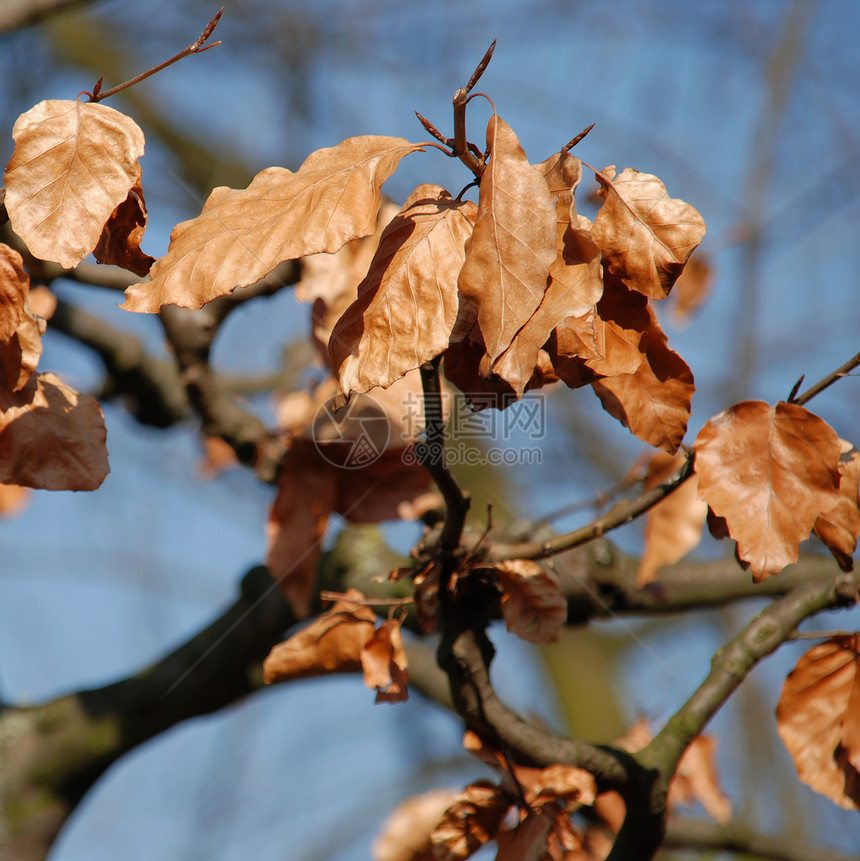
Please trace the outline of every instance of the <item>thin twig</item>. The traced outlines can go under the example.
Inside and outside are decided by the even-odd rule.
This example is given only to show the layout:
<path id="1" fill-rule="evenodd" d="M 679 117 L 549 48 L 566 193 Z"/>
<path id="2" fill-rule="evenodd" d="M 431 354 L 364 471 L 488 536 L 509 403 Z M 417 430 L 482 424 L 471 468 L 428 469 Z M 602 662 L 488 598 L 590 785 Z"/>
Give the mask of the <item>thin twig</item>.
<path id="1" fill-rule="evenodd" d="M 97 103 L 113 95 L 138 83 L 189 55 L 202 53 L 221 44 L 220 40 L 209 45 L 204 46 L 214 31 L 224 11 L 223 6 L 210 21 L 196 40 L 176 55 L 127 81 L 101 93 L 103 75 L 96 83 L 92 92 L 83 91 L 80 95 L 87 95 L 89 103 Z"/>
<path id="2" fill-rule="evenodd" d="M 538 559 L 550 557 L 598 538 L 610 531 L 631 521 L 651 508 L 675 490 L 693 474 L 693 455 L 691 451 L 677 472 L 665 482 L 647 491 L 634 500 L 619 502 L 605 515 L 583 527 L 545 542 L 534 541 L 508 545 L 498 544 L 492 546 L 485 557 L 485 561 L 492 562 L 516 559 Z"/>
<path id="3" fill-rule="evenodd" d="M 842 366 L 827 376 L 795 398 L 793 402 L 800 405 L 804 405 L 827 388 L 838 380 L 847 375 L 853 370 L 860 365 L 860 352 Z"/>

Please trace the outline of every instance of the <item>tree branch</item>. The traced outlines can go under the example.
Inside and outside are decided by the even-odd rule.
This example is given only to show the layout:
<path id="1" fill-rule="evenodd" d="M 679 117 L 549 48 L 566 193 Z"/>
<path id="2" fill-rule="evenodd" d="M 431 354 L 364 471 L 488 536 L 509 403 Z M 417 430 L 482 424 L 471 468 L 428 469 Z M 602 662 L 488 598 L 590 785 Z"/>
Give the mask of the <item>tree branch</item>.
<path id="1" fill-rule="evenodd" d="M 37 23 L 50 16 L 59 12 L 77 7 L 91 4 L 94 0 L 5 0 L 0 9 L 0 33 L 8 32 Z"/>
<path id="2" fill-rule="evenodd" d="M 123 398 L 130 413 L 143 424 L 164 428 L 181 421 L 188 415 L 188 398 L 173 361 L 155 358 L 145 351 L 140 340 L 129 333 L 112 328 L 103 319 L 59 298 L 49 328 L 72 338 L 96 352 L 103 361 L 108 376 L 99 395 L 100 399 Z"/>
<path id="3" fill-rule="evenodd" d="M 206 629 L 147 669 L 115 684 L 62 697 L 40 706 L 7 707 L 0 712 L 0 753 L 4 769 L 0 782 L 0 858 L 21 861 L 40 861 L 44 859 L 60 827 L 88 790 L 113 762 L 136 746 L 184 720 L 217 711 L 262 686 L 261 661 L 294 620 L 290 608 L 264 567 L 255 567 L 243 577 L 240 597 Z"/>
<path id="4" fill-rule="evenodd" d="M 686 850 L 692 849 L 710 853 L 725 851 L 771 859 L 775 861 L 860 861 L 860 856 L 855 855 L 849 856 L 826 848 L 805 843 L 794 838 L 762 835 L 738 823 L 719 824 L 701 820 L 670 818 L 664 842 L 664 848 Z"/>
<path id="5" fill-rule="evenodd" d="M 637 760 L 646 767 L 657 769 L 666 788 L 686 748 L 760 660 L 775 651 L 794 631 L 803 620 L 826 608 L 852 605 L 857 601 L 858 582 L 851 574 L 842 574 L 827 580 L 800 584 L 757 615 L 737 636 L 714 655 L 708 676 L 682 707 L 673 715 L 651 743 L 636 754 Z"/>

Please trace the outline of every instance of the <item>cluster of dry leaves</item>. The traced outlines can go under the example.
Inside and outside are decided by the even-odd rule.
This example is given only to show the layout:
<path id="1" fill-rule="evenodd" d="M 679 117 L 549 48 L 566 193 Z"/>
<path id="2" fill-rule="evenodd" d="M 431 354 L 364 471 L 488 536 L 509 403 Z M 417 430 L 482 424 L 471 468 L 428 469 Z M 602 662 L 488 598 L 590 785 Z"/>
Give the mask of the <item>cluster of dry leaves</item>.
<path id="1" fill-rule="evenodd" d="M 593 776 L 583 769 L 560 765 L 540 769 L 514 765 L 502 753 L 483 742 L 474 732 L 466 731 L 463 746 L 500 776 L 498 783 L 478 779 L 461 790 L 438 789 L 409 799 L 394 810 L 383 826 L 373 846 L 373 861 L 463 861 L 492 840 L 498 843 L 497 861 L 549 858 L 555 861 L 602 861 L 608 853 L 625 817 L 625 803 L 615 791 L 598 794 Z M 728 822 L 732 807 L 720 787 L 714 759 L 715 747 L 711 738 L 701 735 L 687 748 L 670 787 L 668 801 L 670 808 L 699 801 L 718 822 Z M 644 747 L 652 739 L 647 720 L 642 718 L 613 744 L 632 753 Z M 582 824 L 572 818 L 584 806 L 592 807 L 594 815 Z"/>
<path id="2" fill-rule="evenodd" d="M 440 503 L 424 470 L 405 454 L 422 430 L 413 413 L 407 426 L 404 404 L 421 402 L 417 368 L 442 356 L 446 377 L 468 397 L 491 394 L 501 409 L 530 389 L 562 382 L 574 389 L 590 385 L 607 411 L 644 442 L 664 451 L 653 459 L 645 483 L 657 484 L 680 466 L 694 383 L 690 368 L 669 344 L 651 305 L 668 297 L 706 228 L 695 208 L 669 195 L 659 178 L 633 169 L 595 171 L 601 203 L 593 222 L 578 212 L 575 195 L 584 166 L 566 147 L 538 164 L 530 162 L 511 127 L 493 111 L 480 161 L 478 204 L 430 183 L 419 185 L 400 208 L 383 206 L 381 187 L 405 157 L 435 145 L 382 136 L 359 136 L 311 154 L 296 172 L 275 166 L 261 171 L 245 189 L 216 188 L 197 217 L 175 226 L 167 253 L 155 260 L 139 249 L 147 218 L 139 164 L 145 136 L 132 119 L 99 103 L 44 101 L 20 117 L 14 128 L 15 152 L 5 172 L 6 205 L 12 226 L 34 256 L 74 268 L 88 253 L 150 279 L 129 285 L 123 309 L 154 314 L 166 303 L 194 309 L 264 277 L 284 260 L 304 260 L 298 296 L 313 304 L 313 337 L 333 377 L 310 392 L 292 393 L 280 406 L 280 425 L 290 444 L 267 529 L 267 560 L 299 618 L 311 613 L 321 541 L 331 513 L 362 523 L 418 515 Z M 737 541 L 737 558 L 761 581 L 797 559 L 799 544 L 814 532 L 848 570 L 860 531 L 860 455 L 830 427 L 798 403 L 746 401 L 710 419 L 695 439 L 695 476 L 650 512 L 639 584 L 643 585 L 699 542 L 706 521 L 712 534 Z M 0 341 L 4 375 L 0 413 L 0 479 L 50 489 L 95 489 L 108 471 L 99 404 L 46 374 L 35 374 L 41 325 L 28 306 L 29 279 L 15 250 L 0 247 Z M 780 727 L 805 779 L 843 804 L 857 804 L 860 729 L 846 717 L 859 706 L 856 636 L 813 648 L 789 679 L 780 707 Z M 397 616 L 377 626 L 360 595 L 350 595 L 272 654 L 265 669 L 270 680 L 360 668 L 381 701 L 405 699 L 407 671 Z M 518 789 L 478 785 L 446 811 L 448 857 L 468 857 L 452 845 L 471 845 L 471 831 L 500 841 L 500 858 L 524 857 L 518 847 L 553 838 L 566 858 L 583 848 L 559 823 L 594 794 L 561 772 L 535 780 L 517 772 Z M 533 642 L 553 642 L 566 616 L 565 598 L 551 574 L 532 561 L 513 560 L 490 567 L 502 593 L 501 609 L 509 629 Z M 351 470 L 340 469 L 337 454 L 367 430 L 362 396 L 374 389 L 366 407 L 385 415 L 373 460 Z M 837 720 L 810 737 L 800 716 L 816 702 L 807 680 L 817 673 L 844 703 Z M 350 403 L 346 419 L 327 440 L 319 425 L 320 411 Z M 824 746 L 828 777 L 810 777 L 804 763 Z M 507 826 L 511 805 L 523 797 L 529 802 L 519 822 Z M 432 571 L 424 570 L 424 603 L 432 608 Z"/>

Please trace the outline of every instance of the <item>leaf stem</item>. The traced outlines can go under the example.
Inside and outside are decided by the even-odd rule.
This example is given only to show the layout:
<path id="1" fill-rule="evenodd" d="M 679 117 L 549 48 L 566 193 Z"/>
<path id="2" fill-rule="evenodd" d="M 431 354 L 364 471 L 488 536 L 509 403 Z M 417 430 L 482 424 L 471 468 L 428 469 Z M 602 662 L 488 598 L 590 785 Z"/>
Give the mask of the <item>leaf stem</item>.
<path id="1" fill-rule="evenodd" d="M 113 95 L 138 83 L 191 54 L 200 54 L 223 43 L 219 41 L 203 47 L 214 31 L 224 11 L 224 6 L 213 17 L 196 40 L 174 56 L 129 80 L 106 91 L 101 91 L 103 77 L 99 78 L 92 92 L 83 91 L 80 95 L 87 95 L 89 103 L 97 103 Z"/>

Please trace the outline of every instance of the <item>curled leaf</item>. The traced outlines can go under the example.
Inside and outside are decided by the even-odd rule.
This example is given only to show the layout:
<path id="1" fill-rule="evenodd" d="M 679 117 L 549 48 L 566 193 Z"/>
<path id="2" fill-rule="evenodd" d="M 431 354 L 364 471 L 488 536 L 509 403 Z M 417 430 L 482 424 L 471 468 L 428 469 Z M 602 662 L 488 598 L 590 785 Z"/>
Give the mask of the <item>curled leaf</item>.
<path id="1" fill-rule="evenodd" d="M 144 134 L 131 118 L 105 105 L 74 100 L 47 100 L 18 117 L 13 130 L 16 146 L 5 173 L 6 205 L 13 228 L 36 257 L 56 262 L 67 268 L 73 268 L 97 246 L 104 227 L 113 212 L 125 199 L 139 178 L 138 160 L 144 153 Z"/>
<path id="2" fill-rule="evenodd" d="M 334 606 L 305 628 L 272 649 L 263 664 L 264 680 L 266 684 L 338 672 L 355 672 L 361 670 L 361 651 L 373 635 L 375 618 L 373 611 L 359 603 L 363 596 L 355 588 L 346 592 L 347 598 L 337 602 Z"/>
<path id="3" fill-rule="evenodd" d="M 860 633 L 848 636 L 837 636 L 815 646 L 802 656 L 785 681 L 777 708 L 777 729 L 793 760 L 800 780 L 845 809 L 860 809 L 860 671 Z"/>
<path id="4" fill-rule="evenodd" d="M 513 130 L 495 114 L 490 119 L 487 130 L 487 144 L 491 156 L 481 180 L 477 219 L 474 231 L 466 249 L 466 259 L 459 278 L 460 293 L 478 309 L 478 320 L 490 360 L 495 361 L 538 307 L 547 288 L 550 267 L 556 257 L 556 215 L 547 183 L 540 171 L 529 163 Z"/>
<path id="5" fill-rule="evenodd" d="M 670 198 L 663 183 L 657 177 L 628 168 L 615 177 L 613 167 L 595 175 L 601 186 L 600 194 L 604 202 L 595 219 L 592 231 L 595 240 L 602 249 L 604 266 L 629 287 L 651 298 L 661 299 L 667 296 L 693 250 L 701 241 L 706 231 L 705 223 L 695 208 L 681 200 Z"/>
<path id="6" fill-rule="evenodd" d="M 331 365 L 339 380 L 341 393 L 364 392 L 376 386 L 386 387 L 409 371 L 441 354 L 448 345 L 459 311 L 458 279 L 465 255 L 464 245 L 472 232 L 477 207 L 469 201 L 454 201 L 448 192 L 438 186 L 420 185 L 409 197 L 400 212 L 386 227 L 369 271 L 358 288 L 358 298 L 347 310 L 335 326 L 329 343 Z"/>
<path id="7" fill-rule="evenodd" d="M 853 555 L 856 549 L 858 536 L 860 532 L 860 512 L 858 494 L 860 487 L 860 454 L 852 444 L 842 440 L 842 452 L 839 463 L 841 478 L 838 501 L 830 510 L 819 515 L 815 522 L 813 531 L 831 551 L 844 571 L 852 571 L 854 566 Z"/>
<path id="8" fill-rule="evenodd" d="M 567 619 L 567 602 L 556 580 L 535 562 L 530 560 L 512 560 L 498 563 L 494 567 L 504 591 L 501 600 L 502 614 L 508 630 L 531 642 L 538 643 L 552 643 L 558 641 L 558 629 Z"/>

